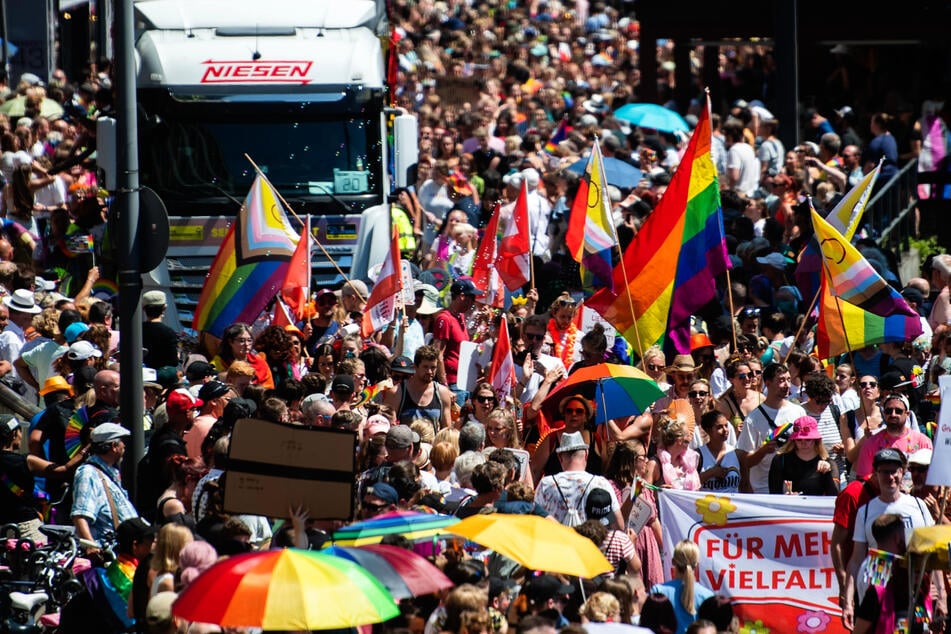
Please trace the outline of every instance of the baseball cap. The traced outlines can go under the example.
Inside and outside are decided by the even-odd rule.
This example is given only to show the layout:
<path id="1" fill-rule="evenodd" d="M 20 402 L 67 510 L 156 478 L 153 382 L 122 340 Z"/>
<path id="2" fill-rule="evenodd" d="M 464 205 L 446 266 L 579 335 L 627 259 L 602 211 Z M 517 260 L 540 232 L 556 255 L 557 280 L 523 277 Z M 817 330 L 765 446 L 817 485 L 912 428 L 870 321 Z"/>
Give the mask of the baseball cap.
<path id="1" fill-rule="evenodd" d="M 130 436 L 131 432 L 120 424 L 109 422 L 99 424 L 93 429 L 90 436 L 91 443 L 104 443 Z"/>
<path id="2" fill-rule="evenodd" d="M 612 500 L 609 492 L 602 488 L 592 488 L 589 492 L 584 505 L 585 514 L 588 519 L 596 519 L 606 523 L 607 519 L 612 513 Z"/>
<path id="3" fill-rule="evenodd" d="M 163 366 L 157 370 L 156 377 L 157 382 L 167 389 L 169 389 L 179 384 L 178 369 L 174 366 Z"/>
<path id="4" fill-rule="evenodd" d="M 125 550 L 130 550 L 134 541 L 140 541 L 147 536 L 157 534 L 159 526 L 151 524 L 141 517 L 135 517 L 122 521 L 116 528 L 116 537 L 120 548 L 125 546 Z"/>
<path id="5" fill-rule="evenodd" d="M 405 356 L 396 356 L 390 363 L 389 368 L 391 373 L 396 373 L 409 375 L 414 374 L 415 370 L 414 365 L 412 360 Z"/>
<path id="6" fill-rule="evenodd" d="M 218 372 L 215 370 L 214 366 L 206 361 L 197 360 L 188 365 L 185 371 L 186 378 L 191 382 L 200 382 L 205 378 L 211 376 L 217 376 Z"/>
<path id="7" fill-rule="evenodd" d="M 66 327 L 64 333 L 64 337 L 67 343 L 72 343 L 76 341 L 82 333 L 88 330 L 89 326 L 83 322 L 75 322 Z"/>
<path id="8" fill-rule="evenodd" d="M 67 353 L 67 357 L 69 360 L 78 361 L 89 359 L 90 357 L 94 357 L 98 358 L 102 357 L 102 352 L 89 341 L 81 340 L 70 345 Z"/>
<path id="9" fill-rule="evenodd" d="M 152 290 L 144 293 L 142 297 L 142 306 L 163 306 L 167 305 L 167 300 L 164 292 L 156 290 Z"/>
<path id="10" fill-rule="evenodd" d="M 177 592 L 167 591 L 163 591 L 156 594 L 149 599 L 146 609 L 145 619 L 147 624 L 150 628 L 157 628 L 170 623 L 172 619 L 172 607 L 178 596 Z"/>
<path id="11" fill-rule="evenodd" d="M 407 448 L 420 441 L 419 435 L 409 427 L 405 425 L 396 425 L 391 427 L 387 433 L 385 443 L 388 446 L 396 448 Z"/>
<path id="12" fill-rule="evenodd" d="M 901 290 L 902 297 L 907 301 L 914 302 L 920 306 L 920 305 L 924 303 L 924 298 L 922 293 L 917 287 L 908 286 Z"/>
<path id="13" fill-rule="evenodd" d="M 485 293 L 474 285 L 471 279 L 465 278 L 459 278 L 451 285 L 450 292 L 451 295 L 456 295 L 460 294 L 471 295 L 477 297 L 482 297 Z"/>
<path id="14" fill-rule="evenodd" d="M 367 488 L 367 493 L 376 497 L 390 504 L 398 504 L 399 500 L 399 496 L 397 491 L 392 485 L 385 483 L 377 483 Z"/>
<path id="15" fill-rule="evenodd" d="M 880 449 L 874 456 L 873 461 L 873 468 L 877 468 L 879 465 L 891 463 L 896 463 L 903 467 L 906 465 L 906 456 L 900 451 L 893 448 Z"/>
<path id="16" fill-rule="evenodd" d="M 921 448 L 911 454 L 908 458 L 908 464 L 912 464 L 930 466 L 933 454 L 932 449 L 926 448 Z"/>
<path id="17" fill-rule="evenodd" d="M 206 402 L 226 395 L 231 389 L 229 385 L 218 380 L 212 380 L 202 386 L 198 392 L 198 396 L 199 400 Z"/>
<path id="18" fill-rule="evenodd" d="M 792 263 L 790 260 L 780 253 L 776 252 L 771 252 L 765 256 L 757 257 L 756 261 L 761 264 L 767 265 L 780 270 L 784 270 L 787 265 Z"/>
<path id="19" fill-rule="evenodd" d="M 192 409 L 198 409 L 204 405 L 204 400 L 194 397 L 187 389 L 179 388 L 172 391 L 169 395 L 166 401 L 166 409 L 169 413 L 176 412 L 180 413 L 188 411 Z"/>
<path id="20" fill-rule="evenodd" d="M 539 576 L 531 578 L 524 586 L 523 591 L 529 601 L 535 604 L 542 604 L 557 596 L 571 594 L 574 590 L 573 586 L 563 583 L 553 575 L 544 574 Z"/>
<path id="21" fill-rule="evenodd" d="M 334 376 L 332 384 L 332 391 L 337 392 L 355 392 L 355 386 L 353 378 L 351 375 L 343 374 L 339 374 Z"/>
<path id="22" fill-rule="evenodd" d="M 353 279 L 343 285 L 341 292 L 341 296 L 360 295 L 365 301 L 369 296 L 369 291 L 367 285 L 361 280 L 357 279 Z"/>

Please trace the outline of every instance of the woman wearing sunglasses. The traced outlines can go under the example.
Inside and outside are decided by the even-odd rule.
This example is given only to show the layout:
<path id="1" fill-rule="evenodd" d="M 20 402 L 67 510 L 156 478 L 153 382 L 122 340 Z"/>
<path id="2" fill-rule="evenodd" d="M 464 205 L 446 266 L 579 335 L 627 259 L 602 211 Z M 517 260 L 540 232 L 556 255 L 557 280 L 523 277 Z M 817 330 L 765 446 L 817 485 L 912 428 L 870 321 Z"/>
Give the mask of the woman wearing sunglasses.
<path id="1" fill-rule="evenodd" d="M 809 416 L 803 416 L 794 421 L 792 433 L 789 440 L 777 453 L 771 464 L 769 474 L 769 488 L 771 494 L 838 495 L 838 471 L 834 462 L 829 459 L 816 419 Z"/>
<path id="2" fill-rule="evenodd" d="M 743 420 L 764 401 L 765 396 L 753 387 L 756 377 L 752 369 L 753 362 L 737 359 L 729 361 L 726 367 L 726 374 L 731 386 L 717 401 L 715 408 L 729 419 L 737 434 L 742 430 Z"/>
<path id="3" fill-rule="evenodd" d="M 884 426 L 884 416 L 879 403 L 881 394 L 877 377 L 870 375 L 862 375 L 858 382 L 859 406 L 848 414 L 850 431 L 855 444 L 847 450 L 847 457 L 850 463 L 856 464 L 864 440 L 878 432 Z"/>
<path id="4" fill-rule="evenodd" d="M 667 365 L 665 355 L 662 349 L 656 345 L 652 345 L 645 353 L 642 368 L 647 375 L 657 383 L 660 388 L 665 392 L 671 387 L 667 380 L 666 369 Z"/>

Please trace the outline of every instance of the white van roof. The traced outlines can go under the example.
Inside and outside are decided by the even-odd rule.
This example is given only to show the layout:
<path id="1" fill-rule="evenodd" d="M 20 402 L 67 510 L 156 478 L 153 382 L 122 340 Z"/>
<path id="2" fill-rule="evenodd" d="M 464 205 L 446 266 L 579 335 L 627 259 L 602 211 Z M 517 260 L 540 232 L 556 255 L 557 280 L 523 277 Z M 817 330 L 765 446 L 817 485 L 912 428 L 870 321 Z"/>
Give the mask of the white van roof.
<path id="1" fill-rule="evenodd" d="M 376 25 L 372 23 L 379 14 L 378 1 L 370 0 L 224 0 L 137 0 L 134 5 L 140 23 L 136 28 L 148 30 L 188 30 L 192 29 L 257 27 L 263 29 L 281 27 L 343 29 L 367 26 L 374 30 Z"/>

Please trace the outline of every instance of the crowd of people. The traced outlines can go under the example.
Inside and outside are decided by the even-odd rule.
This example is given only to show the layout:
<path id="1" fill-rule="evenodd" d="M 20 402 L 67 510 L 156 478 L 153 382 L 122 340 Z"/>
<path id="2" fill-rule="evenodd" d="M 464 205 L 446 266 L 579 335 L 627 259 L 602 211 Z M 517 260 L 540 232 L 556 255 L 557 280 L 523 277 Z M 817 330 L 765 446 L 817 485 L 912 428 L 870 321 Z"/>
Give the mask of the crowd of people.
<path id="1" fill-rule="evenodd" d="M 694 316 L 690 353 L 671 356 L 655 345 L 641 353 L 599 324 L 582 328 L 583 292 L 564 239 L 580 174 L 571 168 L 594 149 L 639 171 L 639 179 L 612 181 L 608 189 L 621 248 L 627 247 L 661 200 L 690 135 L 639 127 L 612 114 L 637 98 L 638 22 L 601 1 L 581 10 L 554 1 L 487 7 L 441 2 L 393 3 L 398 68 L 395 103 L 420 119 L 416 183 L 392 194 L 394 217 L 402 220 L 400 248 L 413 265 L 415 301 L 388 327 L 364 339 L 359 328 L 373 279 L 356 279 L 314 292 L 306 320 L 284 328 L 262 320 L 228 326 L 216 350 L 180 350 L 179 334 L 164 324 L 167 294 L 151 290 L 142 296 L 147 453 L 135 471 L 125 458 L 131 425 L 119 412 L 118 332 L 112 326 L 115 292 L 99 275 L 109 261 L 106 236 L 107 192 L 100 191 L 90 159 L 95 116 L 112 108 L 108 68 L 91 69 L 78 85 L 58 70 L 46 81 L 27 72 L 7 97 L 26 101 L 23 117 L 0 116 L 4 215 L 0 240 L 0 380 L 43 409 L 34 420 L 0 419 L 0 521 L 37 540 L 43 520 L 73 525 L 80 537 L 114 547 L 125 581 L 115 586 L 128 608 L 106 616 L 101 631 L 173 631 L 183 626 L 169 611 L 176 595 L 219 557 L 268 548 L 319 548 L 343 522 L 309 519 L 306 508 L 282 518 L 228 514 L 222 504 L 231 429 L 239 418 L 348 430 L 355 433 L 354 521 L 419 508 L 462 517 L 482 513 L 534 513 L 571 526 L 599 546 L 615 570 L 593 581 L 530 573 L 504 558 L 449 548 L 434 558 L 456 585 L 446 594 L 403 601 L 402 615 L 383 629 L 420 632 L 590 632 L 602 629 L 705 634 L 737 630 L 730 602 L 695 579 L 700 556 L 693 542 L 675 544 L 667 571 L 662 560 L 664 529 L 656 501 L 663 488 L 716 492 L 837 496 L 833 553 L 844 621 L 856 631 L 889 633 L 909 597 L 900 577 L 870 585 L 863 573 L 883 550 L 901 555 L 910 528 L 941 522 L 937 491 L 924 483 L 931 454 L 937 377 L 951 370 L 951 255 L 925 261 L 921 276 L 900 283 L 894 257 L 869 240 L 858 241 L 865 256 L 920 314 L 925 335 L 913 341 L 882 344 L 831 360 L 817 360 L 809 300 L 796 283 L 795 257 L 813 235 L 805 196 L 825 213 L 881 161 L 883 182 L 908 160 L 933 166 L 948 153 L 942 103 L 925 101 L 918 121 L 898 99 L 890 111 L 865 112 L 859 103 L 808 113 L 802 144 L 787 150 L 777 136 L 780 124 L 768 108 L 771 53 L 756 46 L 723 47 L 720 72 L 728 98 L 712 115 L 712 144 L 732 268 L 731 285 L 719 279 L 721 301 Z M 524 183 L 535 280 L 494 310 L 470 277 L 479 240 L 496 207 L 506 223 Z M 649 409 L 595 426 L 596 403 L 585 393 L 548 397 L 573 371 L 601 363 L 637 363 L 665 392 Z M 517 382 L 510 393 L 499 392 L 482 366 L 464 367 L 463 342 L 489 347 L 504 327 L 511 341 Z M 945 580 L 938 575 L 915 599 L 935 620 L 946 613 Z M 668 95 L 674 78 L 672 43 L 660 42 L 661 94 Z M 80 604 L 64 611 L 63 627 L 88 627 L 90 615 Z M 439 89 L 451 78 L 471 90 L 462 101 Z M 692 127 L 705 101 L 700 94 L 683 116 Z M 46 99 L 65 105 L 63 117 L 41 114 Z M 216 631 L 209 625 L 191 624 L 189 631 Z"/>

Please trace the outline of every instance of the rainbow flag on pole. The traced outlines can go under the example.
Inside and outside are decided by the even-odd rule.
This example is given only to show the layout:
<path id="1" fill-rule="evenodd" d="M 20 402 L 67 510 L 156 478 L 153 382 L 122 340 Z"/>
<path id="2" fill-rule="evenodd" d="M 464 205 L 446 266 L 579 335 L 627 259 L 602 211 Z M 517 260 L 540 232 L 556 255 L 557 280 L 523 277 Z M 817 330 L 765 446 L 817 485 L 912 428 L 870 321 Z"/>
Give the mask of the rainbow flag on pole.
<path id="1" fill-rule="evenodd" d="M 641 354 L 650 345 L 661 342 L 668 351 L 690 353 L 690 316 L 716 297 L 715 277 L 730 267 L 726 246 L 717 176 L 710 152 L 711 136 L 708 100 L 682 160 L 665 194 L 624 253 L 624 267 L 615 266 L 613 272 L 615 290 L 601 289 L 586 301 L 586 305 L 595 309 Z"/>
<path id="2" fill-rule="evenodd" d="M 572 206 L 569 223 L 565 239 L 566 245 L 573 259 L 581 264 L 582 287 L 588 295 L 600 287 L 613 292 L 614 288 L 612 255 L 618 244 L 604 170 L 600 146 L 596 140 Z"/>
<path id="3" fill-rule="evenodd" d="M 545 150 L 549 153 L 554 153 L 557 149 L 559 143 L 567 139 L 569 129 L 567 123 L 567 119 L 563 118 L 545 146 Z"/>
<path id="4" fill-rule="evenodd" d="M 911 341 L 922 333 L 920 317 L 894 288 L 887 284 L 855 247 L 841 234 L 813 210 L 812 215 L 816 238 L 820 247 L 824 261 L 817 333 L 817 345 L 820 358 L 827 358 L 878 343 Z"/>
<path id="5" fill-rule="evenodd" d="M 251 323 L 259 316 L 269 302 L 281 289 L 299 237 L 288 221 L 285 210 L 270 182 L 259 174 L 254 181 L 236 220 L 229 230 L 207 276 L 195 311 L 192 326 L 197 332 L 206 332 L 221 338 L 226 327 L 236 322 Z"/>

